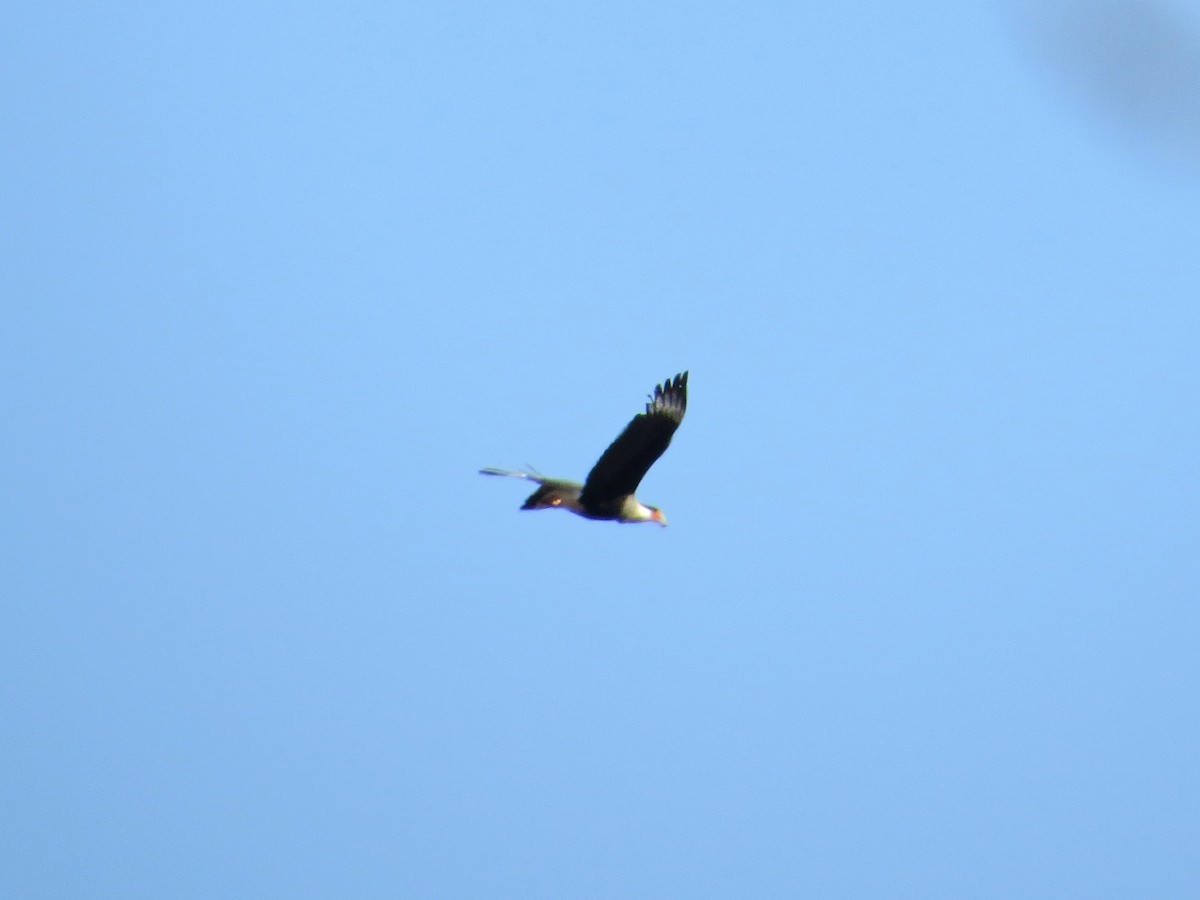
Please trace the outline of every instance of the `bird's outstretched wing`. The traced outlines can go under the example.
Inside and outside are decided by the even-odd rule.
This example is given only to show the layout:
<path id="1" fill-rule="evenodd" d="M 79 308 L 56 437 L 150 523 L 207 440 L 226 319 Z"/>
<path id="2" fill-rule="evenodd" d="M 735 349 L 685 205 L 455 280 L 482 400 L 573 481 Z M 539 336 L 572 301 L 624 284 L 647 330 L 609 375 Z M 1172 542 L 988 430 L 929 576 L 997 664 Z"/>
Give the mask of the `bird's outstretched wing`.
<path id="1" fill-rule="evenodd" d="M 580 500 L 585 507 L 597 507 L 634 493 L 648 470 L 667 448 L 686 411 L 688 373 L 685 372 L 657 387 L 644 413 L 637 415 L 602 455 L 587 477 Z"/>

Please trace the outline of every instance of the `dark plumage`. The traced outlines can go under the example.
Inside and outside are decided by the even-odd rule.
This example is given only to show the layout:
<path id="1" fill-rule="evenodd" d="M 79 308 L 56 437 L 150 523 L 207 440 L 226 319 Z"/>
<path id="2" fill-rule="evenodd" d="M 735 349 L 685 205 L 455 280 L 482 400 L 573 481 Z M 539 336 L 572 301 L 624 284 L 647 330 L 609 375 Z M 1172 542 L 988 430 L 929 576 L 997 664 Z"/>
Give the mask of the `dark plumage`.
<path id="1" fill-rule="evenodd" d="M 526 510 L 561 507 L 588 518 L 624 522 L 654 521 L 666 526 L 666 518 L 658 508 L 641 504 L 635 497 L 635 491 L 648 470 L 667 448 L 686 411 L 688 373 L 684 372 L 656 387 L 644 413 L 638 414 L 600 457 L 583 483 L 547 478 L 530 473 L 493 469 L 481 469 L 483 474 L 523 478 L 537 482 L 539 487 L 525 502 L 521 508 Z"/>

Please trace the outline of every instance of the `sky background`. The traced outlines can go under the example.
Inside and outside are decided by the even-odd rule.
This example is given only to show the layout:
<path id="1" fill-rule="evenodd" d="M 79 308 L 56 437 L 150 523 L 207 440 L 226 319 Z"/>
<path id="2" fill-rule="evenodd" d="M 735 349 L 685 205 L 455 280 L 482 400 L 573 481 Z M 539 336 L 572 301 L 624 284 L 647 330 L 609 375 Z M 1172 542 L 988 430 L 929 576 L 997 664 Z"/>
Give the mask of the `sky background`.
<path id="1" fill-rule="evenodd" d="M 10 4 L 0 16 L 0 307 L 3 443 L 0 644 L 0 895 L 16 898 L 637 897 L 1200 897 L 1200 416 L 1200 9 L 1170 2 L 686 3 L 363 3 L 340 4 Z M 638 493 L 670 516 L 669 529 L 517 511 L 527 486 L 475 474 L 490 465 L 581 478 L 658 381 L 691 370 L 689 417 Z"/>

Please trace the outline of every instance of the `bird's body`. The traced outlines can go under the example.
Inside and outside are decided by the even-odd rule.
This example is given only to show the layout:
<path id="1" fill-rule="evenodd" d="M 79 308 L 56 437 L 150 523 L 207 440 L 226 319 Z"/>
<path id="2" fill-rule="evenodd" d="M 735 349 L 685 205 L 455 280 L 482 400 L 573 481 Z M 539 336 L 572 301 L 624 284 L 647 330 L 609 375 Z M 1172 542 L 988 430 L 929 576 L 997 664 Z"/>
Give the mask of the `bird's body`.
<path id="1" fill-rule="evenodd" d="M 644 475 L 667 448 L 686 411 L 688 373 L 684 372 L 656 387 L 644 413 L 637 415 L 598 460 L 584 483 L 548 478 L 536 474 L 496 469 L 483 469 L 480 473 L 521 478 L 536 482 L 540 487 L 521 505 L 523 510 L 562 508 L 587 518 L 627 523 L 652 521 L 665 526 L 667 522 L 660 509 L 638 502 L 635 492 Z"/>

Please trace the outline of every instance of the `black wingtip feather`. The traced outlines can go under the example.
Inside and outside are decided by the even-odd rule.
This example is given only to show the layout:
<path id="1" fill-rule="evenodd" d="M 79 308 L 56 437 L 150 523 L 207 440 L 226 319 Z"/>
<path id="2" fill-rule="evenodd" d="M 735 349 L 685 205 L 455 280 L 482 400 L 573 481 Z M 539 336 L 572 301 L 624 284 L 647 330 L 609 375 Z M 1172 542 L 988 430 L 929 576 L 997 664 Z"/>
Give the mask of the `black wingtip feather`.
<path id="1" fill-rule="evenodd" d="M 683 372 L 667 379 L 660 385 L 656 385 L 653 395 L 649 395 L 649 401 L 646 405 L 646 413 L 652 413 L 657 409 L 670 408 L 677 411 L 681 417 L 686 410 L 687 394 L 688 371 Z"/>

